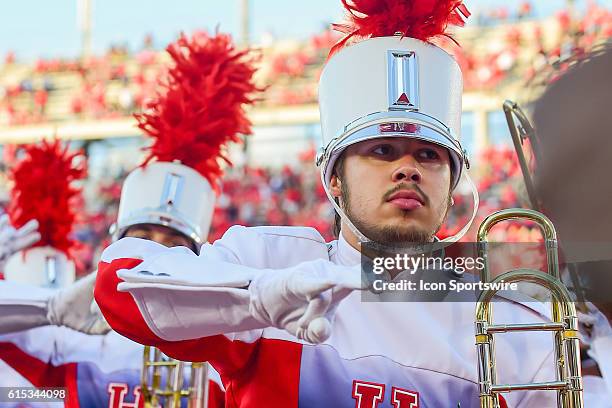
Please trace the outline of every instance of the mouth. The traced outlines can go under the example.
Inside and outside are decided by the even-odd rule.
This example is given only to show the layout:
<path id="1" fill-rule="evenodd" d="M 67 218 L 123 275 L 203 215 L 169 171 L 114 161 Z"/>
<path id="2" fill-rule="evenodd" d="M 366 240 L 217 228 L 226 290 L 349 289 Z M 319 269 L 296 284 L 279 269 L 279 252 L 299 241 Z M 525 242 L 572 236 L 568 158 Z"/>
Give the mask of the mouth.
<path id="1" fill-rule="evenodd" d="M 412 190 L 401 190 L 389 196 L 387 202 L 403 210 L 415 210 L 424 206 L 425 205 L 425 201 L 421 195 L 417 192 Z"/>

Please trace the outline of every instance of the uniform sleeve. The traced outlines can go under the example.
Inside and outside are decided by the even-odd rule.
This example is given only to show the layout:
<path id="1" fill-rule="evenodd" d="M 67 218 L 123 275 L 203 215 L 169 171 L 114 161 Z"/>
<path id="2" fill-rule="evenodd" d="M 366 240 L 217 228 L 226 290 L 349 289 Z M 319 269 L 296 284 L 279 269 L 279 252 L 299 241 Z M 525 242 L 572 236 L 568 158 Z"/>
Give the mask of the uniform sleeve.
<path id="1" fill-rule="evenodd" d="M 107 262 L 102 261 L 99 266 L 99 270 L 94 293 L 95 298 L 106 320 L 113 329 L 122 335 L 141 344 L 157 347 L 170 357 L 185 361 L 210 361 L 223 377 L 231 375 L 242 368 L 247 361 L 249 356 L 257 346 L 257 340 L 261 335 L 261 330 L 240 330 L 245 326 L 239 327 L 225 324 L 226 318 L 223 311 L 214 307 L 207 311 L 201 309 L 201 305 L 193 304 L 191 309 L 192 313 L 202 313 L 207 312 L 210 317 L 210 325 L 218 328 L 218 334 L 178 341 L 169 341 L 159 336 L 147 323 L 133 296 L 128 292 L 117 291 L 117 287 L 122 281 L 115 273 L 120 269 L 130 269 L 138 265 L 142 260 L 130 258 L 120 258 Z M 181 316 L 173 315 L 173 309 L 169 307 L 164 318 L 171 319 L 181 325 Z M 157 300 L 162 300 L 165 295 L 162 291 L 149 294 Z M 248 305 L 230 304 L 230 308 L 237 308 L 246 307 L 248 312 Z M 186 295 L 186 302 L 197 300 Z"/>
<path id="2" fill-rule="evenodd" d="M 36 327 L 48 325 L 49 321 L 47 316 L 48 310 L 48 301 L 54 292 L 53 290 L 34 286 L 4 281 L 0 281 L 0 334 L 22 331 Z"/>
<path id="3" fill-rule="evenodd" d="M 240 370 L 257 348 L 264 328 L 261 323 L 253 319 L 249 311 L 249 298 L 247 289 L 236 287 L 226 288 L 216 287 L 207 294 L 184 291 L 179 296 L 180 308 L 173 307 L 168 292 L 153 288 L 145 295 L 154 300 L 155 308 L 144 308 L 141 301 L 136 302 L 133 293 L 119 291 L 117 287 L 122 281 L 115 273 L 120 269 L 130 269 L 140 264 L 142 256 L 128 257 L 113 256 L 101 261 L 95 291 L 96 300 L 109 324 L 121 334 L 141 344 L 156 346 L 170 356 L 184 361 L 210 361 L 223 377 Z M 236 226 L 229 229 L 220 240 L 202 247 L 199 257 L 184 253 L 172 260 L 170 268 L 174 267 L 174 260 L 180 258 L 190 265 L 177 264 L 177 268 L 190 267 L 194 269 L 194 277 L 213 272 L 221 280 L 234 269 L 248 270 L 256 272 L 262 269 L 288 269 L 308 260 L 328 259 L 328 248 L 316 231 L 308 229 L 272 228 L 249 228 Z M 165 330 L 150 323 L 156 319 L 164 320 Z M 191 322 L 196 315 L 200 326 L 195 330 Z M 210 263 L 215 263 L 224 267 L 210 269 Z M 180 338 L 176 338 L 177 331 L 184 331 Z M 192 334 L 183 334 L 190 329 Z"/>

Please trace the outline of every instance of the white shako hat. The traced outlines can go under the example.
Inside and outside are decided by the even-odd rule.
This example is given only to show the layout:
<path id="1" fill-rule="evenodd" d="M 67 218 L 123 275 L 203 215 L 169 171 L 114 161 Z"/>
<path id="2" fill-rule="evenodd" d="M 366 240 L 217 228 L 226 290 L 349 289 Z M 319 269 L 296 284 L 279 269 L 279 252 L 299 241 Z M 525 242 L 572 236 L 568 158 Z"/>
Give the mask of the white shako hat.
<path id="1" fill-rule="evenodd" d="M 76 274 L 74 262 L 66 256 L 66 254 L 50 246 L 43 246 L 20 251 L 14 254 L 7 260 L 4 272 L 6 281 L 9 281 L 51 288 L 58 288 L 67 286 L 75 281 Z"/>
<path id="2" fill-rule="evenodd" d="M 197 244 L 201 244 L 206 238 L 208 234 L 215 203 L 215 194 L 209 182 L 199 173 L 190 167 L 178 163 L 164 162 L 153 162 L 145 167 L 141 167 L 134 170 L 128 175 L 123 184 L 120 201 L 117 221 L 112 230 L 115 239 L 121 238 L 129 227 L 140 224 L 153 224 L 165 226 L 173 229 L 192 239 Z"/>
<path id="3" fill-rule="evenodd" d="M 348 23 L 334 26 L 336 30 L 346 33 L 346 37 L 333 47 L 319 81 L 319 102 L 322 132 L 322 145 L 317 156 L 317 164 L 320 168 L 323 187 L 334 209 L 362 243 L 371 240 L 358 230 L 331 194 L 329 187 L 336 159 L 349 145 L 376 138 L 399 137 L 416 138 L 443 146 L 448 150 L 451 159 L 452 185 L 453 190 L 457 187 L 465 168 L 469 167 L 467 156 L 459 141 L 461 122 L 463 84 L 461 71 L 456 61 L 447 53 L 429 41 L 436 37 L 449 35 L 445 32 L 449 24 L 463 26 L 470 13 L 460 0 L 341 0 L 348 12 Z M 455 235 L 441 240 L 447 242 L 457 242 L 468 230 L 476 215 L 478 204 L 478 193 L 468 174 L 465 178 L 473 194 L 473 210 L 470 219 Z M 364 41 L 348 45 L 356 39 Z"/>
<path id="4" fill-rule="evenodd" d="M 349 13 L 349 25 L 335 25 L 335 28 L 348 34 L 332 51 L 320 78 L 319 89 L 319 101 L 323 143 L 316 164 L 322 166 L 322 177 L 325 187 L 329 185 L 335 161 L 346 147 L 365 140 L 384 137 L 412 137 L 438 144 L 448 149 L 452 161 L 453 189 L 459 181 L 463 167 L 469 165 L 466 155 L 459 142 L 461 123 L 463 82 L 461 70 L 453 57 L 443 50 L 426 41 L 433 37 L 443 35 L 448 24 L 462 25 L 469 13 L 459 0 L 362 0 L 351 3 L 343 2 Z M 355 44 L 345 46 L 351 38 L 368 38 Z"/>
<path id="5" fill-rule="evenodd" d="M 153 140 L 143 165 L 130 173 L 123 184 L 117 223 L 110 229 L 114 239 L 120 239 L 129 227 L 139 224 L 153 224 L 167 226 L 192 239 L 198 246 L 207 239 L 215 203 L 216 182 L 222 174 L 221 161 L 229 162 L 224 153 L 228 142 L 238 142 L 240 134 L 246 135 L 251 133 L 251 125 L 244 110 L 244 105 L 253 103 L 253 94 L 260 90 L 253 84 L 254 58 L 248 50 L 236 50 L 229 35 L 218 33 L 214 37 L 199 31 L 189 37 L 183 34 L 166 48 L 173 62 L 166 76 L 160 79 L 158 94 L 147 104 L 145 113 L 135 115 L 139 128 Z"/>
<path id="6" fill-rule="evenodd" d="M 8 259 L 4 270 L 5 278 L 10 281 L 52 288 L 64 287 L 75 281 L 75 264 L 71 254 L 77 243 L 70 237 L 76 219 L 75 200 L 81 199 L 81 189 L 74 186 L 74 182 L 83 179 L 86 175 L 85 157 L 79 152 L 70 154 L 67 146 L 63 147 L 59 140 L 49 141 L 43 140 L 40 144 L 24 145 L 24 156 L 11 170 L 10 177 L 13 182 L 11 193 L 11 201 L 7 210 L 12 224 L 19 228 L 32 219 L 38 220 L 41 238 L 33 247 L 16 252 Z"/>

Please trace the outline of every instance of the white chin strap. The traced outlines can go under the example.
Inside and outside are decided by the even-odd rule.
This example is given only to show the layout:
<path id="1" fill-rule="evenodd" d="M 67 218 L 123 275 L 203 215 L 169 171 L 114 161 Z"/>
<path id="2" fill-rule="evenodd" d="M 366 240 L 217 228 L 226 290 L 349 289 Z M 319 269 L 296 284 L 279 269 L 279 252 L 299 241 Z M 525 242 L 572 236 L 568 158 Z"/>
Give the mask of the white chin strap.
<path id="1" fill-rule="evenodd" d="M 466 169 L 464 167 L 463 176 L 472 192 L 473 200 L 473 210 L 471 216 L 467 222 L 455 235 L 443 239 L 438 242 L 444 242 L 453 243 L 459 241 L 467 232 L 471 226 L 476 216 L 479 205 L 479 195 L 476 187 Z M 375 242 L 374 241 L 365 236 L 352 222 L 341 207 L 340 207 L 331 193 L 325 181 L 324 170 L 325 166 L 321 166 L 321 179 L 324 189 L 329 200 L 337 213 L 355 236 L 356 236 L 361 243 Z"/>
<path id="2" fill-rule="evenodd" d="M 476 187 L 474 183 L 466 169 L 465 168 L 463 173 L 464 177 L 467 182 L 472 194 L 473 200 L 473 208 L 471 216 L 467 222 L 456 234 L 440 240 L 440 242 L 447 242 L 451 243 L 459 241 L 468 231 L 472 224 L 476 216 L 479 206 L 479 195 Z"/>

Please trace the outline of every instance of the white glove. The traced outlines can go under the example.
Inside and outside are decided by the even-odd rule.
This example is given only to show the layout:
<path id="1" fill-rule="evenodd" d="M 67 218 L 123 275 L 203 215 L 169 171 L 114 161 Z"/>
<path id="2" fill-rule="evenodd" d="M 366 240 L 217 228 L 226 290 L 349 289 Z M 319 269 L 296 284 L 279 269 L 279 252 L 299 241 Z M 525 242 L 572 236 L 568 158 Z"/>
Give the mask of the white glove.
<path id="1" fill-rule="evenodd" d="M 354 290 L 362 289 L 361 275 L 359 266 L 349 267 L 336 265 L 328 261 L 318 260 L 301 264 L 293 268 L 281 270 L 268 270 L 254 278 L 249 286 L 250 300 L 250 312 L 257 320 L 275 327 L 284 329 L 298 338 L 313 343 L 320 343 L 328 339 L 331 334 L 331 327 L 336 308 L 340 301 Z"/>
<path id="2" fill-rule="evenodd" d="M 179 340 L 272 326 L 284 329 L 298 338 L 313 342 L 322 342 L 329 337 L 334 312 L 338 302 L 354 290 L 362 287 L 359 267 L 344 267 L 322 260 L 303 263 L 291 268 L 274 270 L 253 268 L 208 258 L 199 258 L 190 251 L 180 247 L 170 248 L 148 241 L 134 238 L 125 238 L 110 246 L 103 254 L 101 259 L 106 263 L 119 258 L 145 259 L 142 263 L 131 269 L 117 270 L 117 276 L 124 281 L 118 285 L 118 290 L 130 292 L 138 304 L 150 328 L 159 336 L 167 340 Z M 194 308 L 200 310 L 198 314 L 193 313 Z"/>
<path id="3" fill-rule="evenodd" d="M 80 279 L 73 284 L 63 289 L 57 291 L 49 300 L 47 306 L 47 317 L 51 325 L 65 326 L 86 334 L 104 334 L 110 331 L 111 329 L 104 319 L 99 309 L 93 300 L 93 290 L 97 273 L 93 273 Z"/>
<path id="4" fill-rule="evenodd" d="M 11 255 L 20 250 L 28 247 L 40 240 L 41 236 L 37 230 L 39 225 L 37 220 L 31 220 L 17 230 L 10 224 L 8 214 L 3 214 L 0 218 L 0 270 L 4 270 L 4 264 Z"/>

